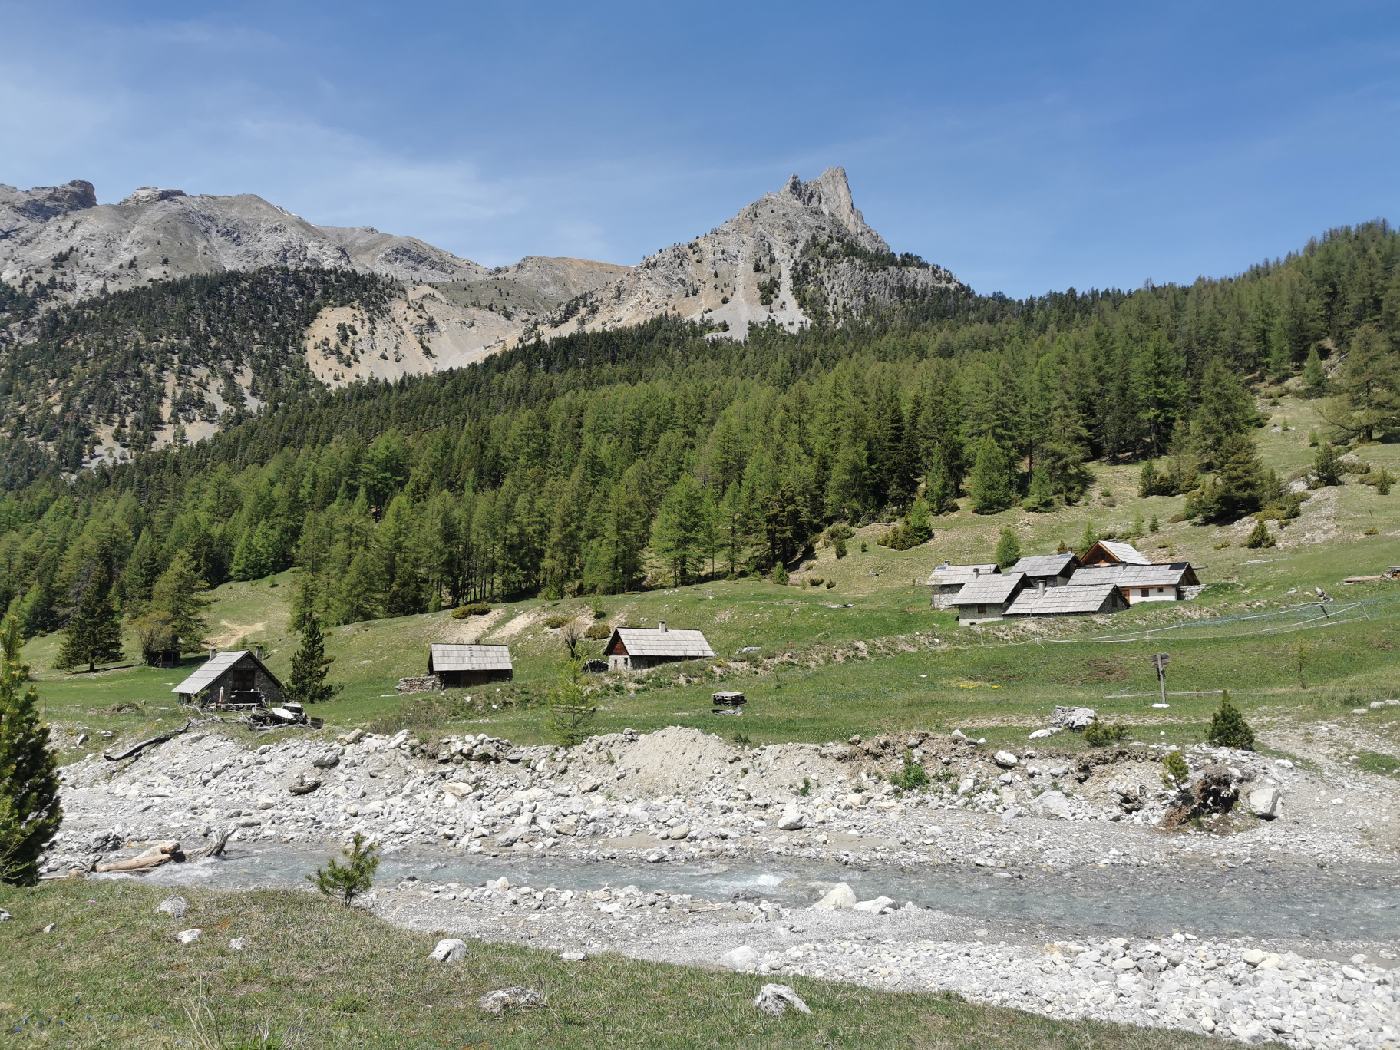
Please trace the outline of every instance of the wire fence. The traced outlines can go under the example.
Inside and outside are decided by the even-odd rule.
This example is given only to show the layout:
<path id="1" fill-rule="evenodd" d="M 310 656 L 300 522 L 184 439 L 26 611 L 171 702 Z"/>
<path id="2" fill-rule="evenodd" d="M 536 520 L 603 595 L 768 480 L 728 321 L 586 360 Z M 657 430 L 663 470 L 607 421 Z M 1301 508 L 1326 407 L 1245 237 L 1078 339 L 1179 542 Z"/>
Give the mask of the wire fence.
<path id="1" fill-rule="evenodd" d="M 1156 639 L 1204 639 L 1253 637 L 1325 629 L 1359 621 L 1380 619 L 1400 615 L 1400 594 L 1340 602 L 1327 602 L 1316 600 L 1282 608 L 1245 612 L 1212 618 L 1184 620 L 1129 632 L 1111 632 L 1089 637 L 1046 639 L 1055 642 L 1099 642 L 1107 644 L 1140 642 Z"/>

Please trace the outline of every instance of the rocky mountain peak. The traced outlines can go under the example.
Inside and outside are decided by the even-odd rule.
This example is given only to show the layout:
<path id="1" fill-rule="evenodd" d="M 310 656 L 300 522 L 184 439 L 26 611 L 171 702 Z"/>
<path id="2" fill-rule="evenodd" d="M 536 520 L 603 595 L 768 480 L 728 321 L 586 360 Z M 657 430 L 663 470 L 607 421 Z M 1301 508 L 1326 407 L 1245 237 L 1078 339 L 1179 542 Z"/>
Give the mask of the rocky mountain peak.
<path id="1" fill-rule="evenodd" d="M 176 189 L 170 189 L 146 186 L 137 188 L 120 203 L 124 205 L 147 205 L 174 198 L 187 196 L 184 190 Z"/>
<path id="2" fill-rule="evenodd" d="M 804 182 L 796 173 L 790 177 L 782 192 L 805 207 L 819 211 L 835 220 L 863 246 L 877 250 L 888 250 L 888 246 L 882 237 L 867 225 L 860 211 L 855 206 L 844 167 L 836 166 L 825 170 L 816 179 Z"/>
<path id="3" fill-rule="evenodd" d="M 76 211 L 92 208 L 98 205 L 93 184 L 84 180 L 73 180 L 61 186 L 51 187 L 36 187 L 24 190 L 0 184 L 0 209 L 5 209 L 26 220 L 42 222 Z"/>

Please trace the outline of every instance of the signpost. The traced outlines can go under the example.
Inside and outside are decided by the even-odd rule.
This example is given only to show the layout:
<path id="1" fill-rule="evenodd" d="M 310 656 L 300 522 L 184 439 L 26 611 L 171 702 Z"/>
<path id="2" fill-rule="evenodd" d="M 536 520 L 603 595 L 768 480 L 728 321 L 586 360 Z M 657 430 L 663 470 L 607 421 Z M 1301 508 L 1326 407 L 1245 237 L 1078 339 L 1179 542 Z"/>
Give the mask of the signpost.
<path id="1" fill-rule="evenodd" d="M 1169 654 L 1163 653 L 1158 653 L 1153 655 L 1152 660 L 1153 665 L 1158 677 L 1161 702 L 1165 707 L 1166 699 L 1165 677 L 1166 667 L 1170 659 Z"/>

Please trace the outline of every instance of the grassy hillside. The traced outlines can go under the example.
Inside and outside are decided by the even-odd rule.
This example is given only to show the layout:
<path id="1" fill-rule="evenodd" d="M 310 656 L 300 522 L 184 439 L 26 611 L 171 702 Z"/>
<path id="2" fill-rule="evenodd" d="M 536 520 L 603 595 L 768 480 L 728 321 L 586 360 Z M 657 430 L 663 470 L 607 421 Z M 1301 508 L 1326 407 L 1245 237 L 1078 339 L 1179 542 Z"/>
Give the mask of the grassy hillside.
<path id="1" fill-rule="evenodd" d="M 494 607 L 489 616 L 455 620 L 446 612 L 356 623 L 330 629 L 327 641 L 343 694 L 317 712 L 332 726 L 411 727 L 420 732 L 485 731 L 525 742 L 549 739 L 538 702 L 565 668 L 565 646 L 546 618 L 574 615 L 589 623 L 669 624 L 704 629 L 719 657 L 726 683 L 749 694 L 748 712 L 738 721 L 710 715 L 709 693 L 720 686 L 705 664 L 682 665 L 630 679 L 596 675 L 597 731 L 684 724 L 766 740 L 822 740 L 912 727 L 973 728 L 993 739 L 1022 740 L 1059 703 L 1088 703 L 1109 718 L 1135 724 L 1144 740 L 1198 741 L 1216 696 L 1173 696 L 1169 710 L 1154 710 L 1156 681 L 1149 654 L 1171 652 L 1170 690 L 1230 690 L 1252 717 L 1277 715 L 1310 722 L 1395 693 L 1400 670 L 1400 585 L 1382 583 L 1343 588 L 1341 578 L 1400 563 L 1400 500 L 1353 482 L 1315 493 L 1272 550 L 1243 548 L 1247 523 L 1217 528 L 1172 521 L 1184 498 L 1136 496 L 1136 466 L 1100 469 L 1090 496 L 1082 505 L 1047 515 L 1015 510 L 987 517 L 962 512 L 937 521 L 933 541 L 901 553 L 877 545 L 880 525 L 864 528 L 841 561 L 828 546 L 786 586 L 751 578 L 591 599 L 533 600 Z M 922 581 L 939 561 L 988 560 L 1002 527 L 1013 527 L 1027 553 L 1077 542 L 1086 524 L 1120 534 L 1156 517 L 1161 528 L 1135 541 L 1155 560 L 1190 559 L 1208 588 L 1195 603 L 1141 606 L 1112 617 L 958 628 L 951 614 L 932 610 Z M 198 661 L 176 671 L 131 666 L 72 676 L 53 671 L 57 638 L 37 638 L 28 648 L 48 716 L 65 727 L 131 734 L 185 718 L 169 691 Z M 209 616 L 219 646 L 264 645 L 274 671 L 287 672 L 295 642 L 287 626 L 293 574 L 217 588 Z M 431 698 L 395 696 L 396 680 L 425 670 L 429 641 L 478 640 L 510 643 L 517 670 L 515 681 Z M 1283 398 L 1259 437 L 1263 458 L 1287 477 L 1312 461 L 1307 437 L 1315 422 L 1313 403 Z M 1400 473 L 1400 445 L 1376 445 L 1361 451 L 1368 461 Z M 1327 589 L 1344 609 L 1329 620 L 1310 601 L 1315 586 Z"/>
<path id="2" fill-rule="evenodd" d="M 1100 1023 L 1055 1021 L 1006 1009 L 973 1006 L 951 996 L 883 993 L 823 981 L 790 978 L 813 1012 L 770 1019 L 751 1006 L 763 978 L 635 962 L 611 955 L 566 964 L 549 952 L 473 942 L 463 963 L 447 966 L 428 959 L 436 937 L 403 930 L 300 892 L 186 893 L 191 911 L 179 922 L 154 912 L 164 890 L 130 884 L 80 882 L 50 884 L 36 890 L 0 889 L 0 901 L 15 917 L 0 927 L 0 948 L 9 965 L 0 968 L 0 1026 L 7 1047 L 321 1047 L 350 1045 L 367 1048 L 484 1047 L 804 1047 L 849 1046 L 973 1050 L 1080 1048 L 1152 1050 L 1213 1045 L 1203 1037 Z M 542 990 L 547 1006 L 492 1018 L 476 1009 L 480 995 L 513 984 Z M 186 947 L 173 934 L 189 926 L 204 929 L 203 939 Z M 235 936 L 248 943 L 241 953 L 226 947 Z"/>

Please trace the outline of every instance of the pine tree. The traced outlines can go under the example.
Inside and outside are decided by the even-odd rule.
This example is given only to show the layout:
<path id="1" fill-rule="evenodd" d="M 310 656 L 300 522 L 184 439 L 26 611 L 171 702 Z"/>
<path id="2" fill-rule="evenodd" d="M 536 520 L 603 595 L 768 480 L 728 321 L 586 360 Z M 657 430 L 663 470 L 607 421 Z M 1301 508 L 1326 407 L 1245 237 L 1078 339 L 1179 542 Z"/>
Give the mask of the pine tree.
<path id="1" fill-rule="evenodd" d="M 1358 328 L 1351 340 L 1347 356 L 1339 375 L 1336 390 L 1347 410 L 1346 425 L 1351 432 L 1363 440 L 1384 440 L 1400 431 L 1400 343 L 1391 343 L 1374 325 L 1366 324 Z"/>
<path id="2" fill-rule="evenodd" d="M 122 655 L 120 616 L 112 595 L 112 578 L 106 566 L 99 561 L 91 560 L 80 571 L 74 585 L 74 608 L 64 628 L 57 666 L 66 670 L 86 665 L 89 672 L 94 671 L 97 663 L 118 660 Z"/>
<path id="3" fill-rule="evenodd" d="M 1324 442 L 1318 447 L 1314 462 L 1313 473 L 1316 484 L 1322 487 L 1329 487 L 1342 485 L 1342 464 L 1336 449 L 1330 442 Z"/>
<path id="4" fill-rule="evenodd" d="M 1228 691 L 1224 691 L 1222 695 L 1220 708 L 1213 714 L 1206 740 L 1211 746 L 1253 751 L 1255 747 L 1255 738 L 1253 732 L 1240 711 L 1232 702 Z"/>
<path id="5" fill-rule="evenodd" d="M 1302 375 L 1303 388 L 1305 395 L 1310 398 L 1316 398 L 1325 394 L 1327 390 L 1327 378 L 1316 347 L 1309 349 Z"/>
<path id="6" fill-rule="evenodd" d="M 1246 433 L 1259 419 L 1250 392 L 1235 373 L 1226 367 L 1222 359 L 1214 358 L 1208 366 L 1200 383 L 1200 400 L 1192 422 L 1192 434 L 1195 454 L 1201 470 L 1215 470 L 1221 461 L 1221 454 L 1227 439 Z"/>
<path id="7" fill-rule="evenodd" d="M 688 583 L 701 564 L 704 532 L 703 520 L 704 498 L 698 483 L 689 473 L 684 473 L 669 490 L 659 509 L 652 533 L 653 552 L 666 564 L 674 584 L 678 586 Z"/>
<path id="8" fill-rule="evenodd" d="M 1224 436 L 1214 455 L 1219 468 L 1188 498 L 1186 510 L 1188 515 L 1210 523 L 1223 524 L 1235 521 L 1261 509 L 1264 500 L 1266 477 L 1250 437 L 1242 432 Z"/>
<path id="9" fill-rule="evenodd" d="M 1009 508 L 1015 500 L 1015 472 L 1010 457 L 992 437 L 985 437 L 976 444 L 974 462 L 968 481 L 968 489 L 974 511 L 983 514 L 995 513 Z"/>
<path id="10" fill-rule="evenodd" d="M 285 694 L 287 700 L 305 705 L 328 702 L 340 692 L 341 685 L 328 683 L 328 671 L 334 659 L 325 655 L 324 640 L 318 618 L 313 614 L 306 621 L 302 631 L 300 645 L 292 660 L 292 667 Z"/>
<path id="11" fill-rule="evenodd" d="M 361 832 L 355 831 L 351 844 L 342 851 L 345 864 L 333 857 L 325 867 L 306 877 L 323 895 L 339 898 L 344 906 L 349 907 L 353 902 L 354 898 L 370 890 L 379 862 L 377 847 L 367 841 Z"/>
<path id="12" fill-rule="evenodd" d="M 186 553 L 180 551 L 156 581 L 152 589 L 149 607 L 145 616 L 161 624 L 166 635 L 165 644 L 159 647 L 159 651 L 187 651 L 198 646 L 207 630 L 205 614 L 208 602 L 201 593 L 203 582 L 195 573 L 191 559 Z M 143 645 L 144 655 L 149 657 L 156 649 Z"/>
<path id="13" fill-rule="evenodd" d="M 8 616 L 0 625 L 0 882 L 29 886 L 38 882 L 39 862 L 45 848 L 57 833 L 62 818 L 56 757 L 49 746 L 49 730 L 39 721 L 37 691 L 28 682 L 28 668 L 20 661 L 20 629 L 16 619 Z"/>
<path id="14" fill-rule="evenodd" d="M 1000 570 L 1005 571 L 1019 560 L 1021 556 L 1021 548 L 1017 535 L 1009 528 L 1004 528 L 1001 532 L 995 554 L 995 559 Z"/>

